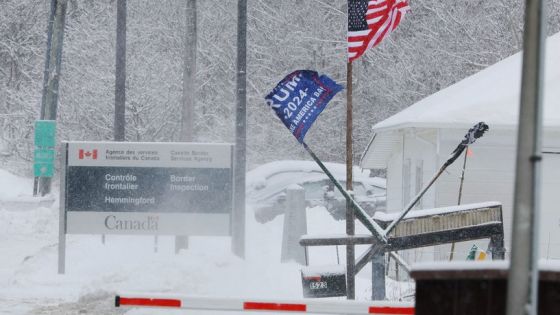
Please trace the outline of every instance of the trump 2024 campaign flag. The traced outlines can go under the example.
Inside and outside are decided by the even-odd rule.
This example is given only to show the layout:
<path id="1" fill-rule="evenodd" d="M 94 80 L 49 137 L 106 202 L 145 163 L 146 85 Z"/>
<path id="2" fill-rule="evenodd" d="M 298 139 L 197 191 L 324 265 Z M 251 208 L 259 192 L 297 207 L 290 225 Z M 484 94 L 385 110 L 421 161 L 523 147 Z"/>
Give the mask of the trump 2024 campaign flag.
<path id="1" fill-rule="evenodd" d="M 318 116 L 323 110 L 334 95 L 344 88 L 325 75 L 320 76 L 317 72 L 309 70 L 296 70 L 288 75 L 281 81 L 277 85 L 272 92 L 265 97 L 267 105 L 271 107 L 284 124 L 302 144 L 306 133 Z"/>

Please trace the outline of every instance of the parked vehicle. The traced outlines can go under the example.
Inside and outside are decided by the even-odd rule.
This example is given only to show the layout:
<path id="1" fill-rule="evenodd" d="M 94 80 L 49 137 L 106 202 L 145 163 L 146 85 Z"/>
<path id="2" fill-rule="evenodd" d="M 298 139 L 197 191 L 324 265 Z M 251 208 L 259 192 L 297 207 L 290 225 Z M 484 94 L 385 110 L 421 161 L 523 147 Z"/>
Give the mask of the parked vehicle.
<path id="1" fill-rule="evenodd" d="M 346 206 L 346 200 L 316 163 L 312 161 L 276 161 L 259 166 L 247 174 L 247 185 L 246 190 L 248 202 L 254 206 L 256 220 L 262 223 L 272 220 L 278 215 L 283 214 L 286 200 L 286 188 L 291 185 L 297 184 L 303 187 L 305 191 L 306 206 L 324 206 L 334 218 L 340 220 L 345 218 Z M 353 174 L 353 188 L 355 199 L 370 216 L 377 210 L 385 210 L 386 196 L 386 186 L 384 178 L 374 177 L 369 177 L 370 173 L 367 169 L 363 171 L 355 166 Z M 324 163 L 338 181 L 345 187 L 346 165 L 337 163 Z"/>

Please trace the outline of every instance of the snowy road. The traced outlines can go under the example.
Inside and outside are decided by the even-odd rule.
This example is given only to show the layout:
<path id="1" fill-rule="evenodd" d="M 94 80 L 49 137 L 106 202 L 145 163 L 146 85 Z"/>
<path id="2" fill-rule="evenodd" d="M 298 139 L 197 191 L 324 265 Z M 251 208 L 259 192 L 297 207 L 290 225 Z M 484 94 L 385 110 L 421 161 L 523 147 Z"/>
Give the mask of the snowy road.
<path id="1" fill-rule="evenodd" d="M 149 314 L 218 314 L 217 312 L 125 309 L 113 307 L 115 292 L 134 292 L 223 297 L 275 299 L 300 299 L 302 295 L 300 272 L 301 265 L 294 263 L 280 263 L 280 253 L 283 223 L 283 215 L 265 224 L 256 223 L 249 206 L 246 222 L 246 259 L 242 260 L 231 254 L 229 237 L 190 237 L 189 249 L 175 255 L 173 237 L 158 237 L 158 251 L 154 252 L 154 236 L 107 236 L 103 245 L 99 235 L 67 235 L 66 275 L 57 275 L 58 207 L 56 203 L 51 207 L 40 207 L 30 210 L 0 208 L 0 315 L 51 314 L 124 314 L 130 315 Z M 334 221 L 321 206 L 307 209 L 309 234 L 343 233 L 345 226 L 343 221 Z M 310 265 L 337 264 L 335 248 L 310 248 Z M 367 300 L 371 293 L 369 271 L 366 267 L 357 280 L 357 299 Z M 410 289 L 393 286 L 387 290 L 389 295 L 399 295 Z M 344 249 L 339 249 L 340 261 L 345 262 Z M 21 190 L 27 190 L 29 182 L 25 181 Z M 238 312 L 221 312 L 225 314 L 242 314 Z M 11 181 L 0 185 L 15 185 Z"/>

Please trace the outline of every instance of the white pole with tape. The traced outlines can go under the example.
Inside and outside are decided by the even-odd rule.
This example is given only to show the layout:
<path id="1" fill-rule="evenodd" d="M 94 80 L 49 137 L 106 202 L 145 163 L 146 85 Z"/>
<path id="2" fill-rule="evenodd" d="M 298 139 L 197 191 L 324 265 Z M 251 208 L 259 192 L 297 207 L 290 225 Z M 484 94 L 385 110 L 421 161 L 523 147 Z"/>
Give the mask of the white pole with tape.
<path id="1" fill-rule="evenodd" d="M 221 298 L 188 296 L 179 297 L 175 296 L 171 297 L 139 295 L 117 295 L 115 299 L 115 307 L 122 307 L 141 308 L 145 307 L 200 310 L 239 311 L 273 311 L 277 313 L 298 313 L 321 314 L 351 314 L 355 315 L 364 314 L 384 315 L 388 314 L 395 315 L 413 315 L 415 312 L 413 303 L 409 302 L 365 301 L 337 300 L 276 300 Z"/>

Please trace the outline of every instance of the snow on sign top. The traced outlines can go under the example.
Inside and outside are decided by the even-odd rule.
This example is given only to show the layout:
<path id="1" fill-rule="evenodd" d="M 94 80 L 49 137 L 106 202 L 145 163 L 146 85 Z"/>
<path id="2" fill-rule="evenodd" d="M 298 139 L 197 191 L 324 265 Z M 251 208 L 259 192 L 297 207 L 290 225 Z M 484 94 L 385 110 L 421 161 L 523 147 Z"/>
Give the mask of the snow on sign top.
<path id="1" fill-rule="evenodd" d="M 517 53 L 449 87 L 429 96 L 391 117 L 373 126 L 374 132 L 412 127 L 436 127 L 459 128 L 470 127 L 474 122 L 483 121 L 494 128 L 508 129 L 513 128 L 518 124 L 518 117 L 520 98 L 522 53 Z M 546 40 L 544 87 L 544 105 L 543 126 L 550 128 L 560 128 L 560 63 L 560 33 L 556 33 Z"/>
<path id="2" fill-rule="evenodd" d="M 68 166 L 84 166 L 101 167 L 105 166 L 124 167 L 178 167 L 201 168 L 231 168 L 233 144 L 186 143 L 142 142 L 68 142 Z"/>
<path id="3" fill-rule="evenodd" d="M 489 201 L 487 202 L 475 203 L 459 205 L 455 206 L 442 207 L 429 209 L 415 210 L 409 212 L 404 218 L 406 219 L 437 215 L 441 215 L 469 210 L 501 206 L 501 203 L 497 201 Z M 388 213 L 377 211 L 374 215 L 374 219 L 384 221 L 390 221 L 394 220 L 398 217 L 400 213 Z"/>

